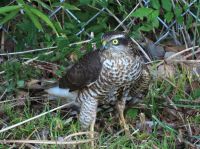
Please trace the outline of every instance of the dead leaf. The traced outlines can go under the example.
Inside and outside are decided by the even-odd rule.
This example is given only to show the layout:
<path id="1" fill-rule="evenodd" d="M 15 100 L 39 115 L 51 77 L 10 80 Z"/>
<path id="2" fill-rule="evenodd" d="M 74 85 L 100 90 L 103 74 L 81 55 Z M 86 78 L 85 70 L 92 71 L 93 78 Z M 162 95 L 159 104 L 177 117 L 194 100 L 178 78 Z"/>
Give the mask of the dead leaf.
<path id="1" fill-rule="evenodd" d="M 71 62 L 75 62 L 79 59 L 78 58 L 77 54 L 74 53 L 70 54 L 69 58 L 70 56 L 70 60 Z"/>
<path id="2" fill-rule="evenodd" d="M 27 89 L 42 89 L 41 82 L 40 84 L 41 81 L 40 80 L 32 79 L 30 81 L 26 82 L 26 85 L 25 85 Z"/>
<path id="3" fill-rule="evenodd" d="M 17 94 L 16 100 L 17 98 L 16 102 L 13 103 L 13 106 L 24 106 L 25 105 L 26 97 L 28 97 L 29 93 L 24 91 L 19 91 Z"/>
<path id="4" fill-rule="evenodd" d="M 186 47 L 183 45 L 177 45 L 171 41 L 169 41 L 164 43 L 163 43 L 165 51 L 168 52 L 176 52 L 174 53 L 179 52 L 185 49 Z"/>
<path id="5" fill-rule="evenodd" d="M 164 78 L 162 77 L 166 78 L 170 78 L 174 77 L 176 70 L 175 72 L 175 68 L 174 65 L 170 64 L 164 64 L 159 66 L 157 72 L 157 76 L 160 78 Z"/>

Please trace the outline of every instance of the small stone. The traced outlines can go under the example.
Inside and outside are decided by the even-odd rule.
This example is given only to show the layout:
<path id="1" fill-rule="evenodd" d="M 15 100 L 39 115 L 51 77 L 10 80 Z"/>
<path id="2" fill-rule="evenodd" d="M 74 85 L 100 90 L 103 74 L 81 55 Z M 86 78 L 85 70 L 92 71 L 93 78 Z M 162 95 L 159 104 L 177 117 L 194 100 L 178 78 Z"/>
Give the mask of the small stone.
<path id="1" fill-rule="evenodd" d="M 164 58 L 165 59 L 166 59 L 175 54 L 177 53 L 175 52 L 166 52 Z"/>
<path id="2" fill-rule="evenodd" d="M 170 78 L 174 77 L 176 70 L 175 72 L 175 67 L 172 65 L 166 64 L 162 64 L 164 65 L 160 65 L 158 68 L 157 72 L 157 76 L 161 78 L 163 77 L 166 78 Z"/>
<path id="3" fill-rule="evenodd" d="M 145 50 L 150 57 L 154 60 L 160 60 L 164 58 L 165 52 L 164 48 L 161 46 L 156 45 L 153 43 L 148 43 L 147 45 L 146 43 Z"/>
<path id="4" fill-rule="evenodd" d="M 175 52 L 166 52 L 164 56 L 164 59 L 166 59 L 170 57 L 175 54 L 177 53 Z M 171 59 L 180 60 L 184 58 L 180 55 L 178 55 L 173 58 Z"/>

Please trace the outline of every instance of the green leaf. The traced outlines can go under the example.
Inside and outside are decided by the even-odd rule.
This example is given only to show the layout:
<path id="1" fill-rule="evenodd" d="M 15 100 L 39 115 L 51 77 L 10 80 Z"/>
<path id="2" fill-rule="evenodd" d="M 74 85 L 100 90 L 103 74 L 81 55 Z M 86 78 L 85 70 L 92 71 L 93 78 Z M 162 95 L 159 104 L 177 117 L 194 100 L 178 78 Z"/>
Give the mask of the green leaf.
<path id="1" fill-rule="evenodd" d="M 129 108 L 126 114 L 126 116 L 132 119 L 135 119 L 138 113 L 138 109 L 135 109 L 131 108 L 130 110 Z"/>
<path id="2" fill-rule="evenodd" d="M 156 19 L 157 20 L 158 15 L 159 17 L 159 10 L 153 10 L 149 15 L 147 19 L 150 20 L 155 20 Z"/>
<path id="3" fill-rule="evenodd" d="M 141 8 L 138 9 L 129 16 L 139 17 L 140 19 L 144 19 L 143 18 L 148 16 L 149 14 L 153 12 L 153 9 L 149 8 L 143 8 L 145 7 Z"/>
<path id="4" fill-rule="evenodd" d="M 40 31 L 43 31 L 42 25 L 40 23 L 37 17 L 30 11 L 31 7 L 27 5 L 24 5 L 24 9 L 26 13 L 34 24 Z"/>
<path id="5" fill-rule="evenodd" d="M 149 24 L 145 24 L 139 28 L 139 30 L 149 32 L 147 31 L 151 31 L 153 28 L 153 26 Z"/>
<path id="6" fill-rule="evenodd" d="M 61 66 L 57 71 L 56 69 L 55 74 L 58 76 L 62 77 L 63 74 L 65 70 L 63 66 Z"/>
<path id="7" fill-rule="evenodd" d="M 60 7 L 61 5 L 61 3 L 59 2 L 54 2 L 56 3 L 52 3 L 51 6 L 52 7 Z"/>
<path id="8" fill-rule="evenodd" d="M 181 24 L 185 21 L 184 20 L 183 16 L 179 16 L 178 18 L 177 16 L 177 21 L 180 25 Z"/>
<path id="9" fill-rule="evenodd" d="M 58 33 L 56 29 L 51 21 L 48 17 L 49 16 L 47 16 L 43 13 L 37 9 L 36 9 L 32 7 L 30 7 L 31 12 L 38 16 L 40 18 L 45 22 L 46 22 L 46 24 L 50 26 L 57 35 L 58 37 Z"/>
<path id="10" fill-rule="evenodd" d="M 0 14 L 1 14 L 12 11 L 18 10 L 22 7 L 18 5 L 12 5 L 14 6 L 9 6 L 1 7 L 0 10 Z"/>
<path id="11" fill-rule="evenodd" d="M 177 133 L 177 131 L 167 124 L 161 121 L 154 115 L 152 115 L 152 117 L 157 123 L 158 121 L 158 124 L 162 127 L 171 131 Z"/>
<path id="12" fill-rule="evenodd" d="M 102 1 L 97 1 L 99 4 L 100 5 L 103 7 L 108 7 L 108 1 L 106 0 L 100 0 Z"/>
<path id="13" fill-rule="evenodd" d="M 87 5 L 91 3 L 93 1 L 91 0 L 79 0 L 80 4 L 83 5 Z"/>
<path id="14" fill-rule="evenodd" d="M 189 15 L 187 17 L 186 26 L 187 30 L 188 29 L 193 26 L 192 21 L 193 23 L 193 17 Z"/>
<path id="15" fill-rule="evenodd" d="M 172 20 L 174 16 L 174 14 L 173 13 L 169 11 L 169 13 L 168 11 L 165 15 L 165 18 L 168 24 L 171 20 L 172 22 Z"/>
<path id="16" fill-rule="evenodd" d="M 171 0 L 161 0 L 162 6 L 162 8 L 166 10 L 167 11 L 171 11 L 172 7 L 172 5 Z"/>
<path id="17" fill-rule="evenodd" d="M 25 4 L 24 0 L 16 0 L 19 4 L 24 5 L 25 5 Z"/>
<path id="18" fill-rule="evenodd" d="M 56 29 L 59 33 L 63 32 L 62 26 L 60 22 L 58 20 L 57 22 L 55 21 L 53 22 Z"/>
<path id="19" fill-rule="evenodd" d="M 150 3 L 151 4 L 153 8 L 158 9 L 160 9 L 160 5 L 159 0 L 151 0 Z"/>
<path id="20" fill-rule="evenodd" d="M 60 37 L 62 36 L 58 37 L 57 36 L 56 41 L 59 49 L 61 49 L 66 48 L 69 44 L 69 42 L 67 38 L 65 37 Z"/>
<path id="21" fill-rule="evenodd" d="M 20 88 L 24 87 L 25 83 L 24 80 L 20 80 L 18 81 L 17 82 L 17 87 Z"/>
<path id="22" fill-rule="evenodd" d="M 177 5 L 176 4 L 174 11 L 174 12 L 176 16 L 177 17 L 181 15 L 182 14 L 182 10 L 181 7 L 180 7 Z"/>
<path id="23" fill-rule="evenodd" d="M 158 19 L 154 19 L 152 22 L 153 27 L 158 28 L 159 27 L 159 23 Z"/>
<path id="24" fill-rule="evenodd" d="M 52 10 L 49 6 L 40 0 L 32 0 L 35 1 L 39 4 L 44 8 L 49 9 L 47 10 Z"/>
<path id="25" fill-rule="evenodd" d="M 75 6 L 68 3 L 64 3 L 62 4 L 65 9 L 74 10 L 81 10 Z"/>
<path id="26" fill-rule="evenodd" d="M 176 5 L 174 11 L 177 21 L 179 24 L 182 24 L 184 20 L 183 17 L 184 16 L 181 16 L 183 10 L 182 9 L 180 6 Z"/>
<path id="27" fill-rule="evenodd" d="M 0 21 L 0 25 L 2 25 L 16 16 L 19 10 L 15 10 L 11 12 L 4 17 L 3 20 Z"/>

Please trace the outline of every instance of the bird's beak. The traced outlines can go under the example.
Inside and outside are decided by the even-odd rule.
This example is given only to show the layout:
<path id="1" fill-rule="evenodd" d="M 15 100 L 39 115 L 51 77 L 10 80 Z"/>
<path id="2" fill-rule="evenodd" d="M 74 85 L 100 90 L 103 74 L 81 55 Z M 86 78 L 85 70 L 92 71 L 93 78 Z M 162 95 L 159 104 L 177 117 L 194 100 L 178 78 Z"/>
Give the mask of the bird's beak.
<path id="1" fill-rule="evenodd" d="M 102 48 L 100 49 L 105 50 L 109 47 L 108 46 L 106 41 L 102 41 Z"/>

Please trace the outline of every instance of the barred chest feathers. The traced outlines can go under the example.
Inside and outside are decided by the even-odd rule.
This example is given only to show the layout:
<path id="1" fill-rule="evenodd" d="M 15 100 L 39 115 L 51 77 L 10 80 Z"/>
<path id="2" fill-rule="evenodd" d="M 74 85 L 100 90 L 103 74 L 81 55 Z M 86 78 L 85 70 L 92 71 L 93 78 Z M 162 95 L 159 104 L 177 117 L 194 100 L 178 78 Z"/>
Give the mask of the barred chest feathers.
<path id="1" fill-rule="evenodd" d="M 118 54 L 114 55 L 113 54 L 106 57 L 104 56 L 101 57 L 102 63 L 102 69 L 98 78 L 94 83 L 89 84 L 87 89 L 80 93 L 79 100 L 84 100 L 89 97 L 91 97 L 100 100 L 104 99 L 109 100 L 111 99 L 107 98 L 105 97 L 107 97 L 111 94 L 113 97 L 113 94 L 117 93 L 117 91 L 120 87 L 125 86 L 130 86 L 134 81 L 138 79 L 141 74 L 142 68 L 142 64 L 139 56 L 134 57 L 133 59 L 133 55 L 126 53 L 122 55 L 123 54 Z"/>
<path id="2" fill-rule="evenodd" d="M 107 78 L 108 78 L 108 82 L 110 80 L 117 85 L 121 85 L 125 83 L 133 83 L 131 82 L 135 80 L 140 76 L 141 70 L 141 61 L 139 57 L 137 57 L 133 59 L 132 55 L 128 55 L 124 56 L 111 59 L 106 59 L 103 63 L 103 68 L 101 74 Z"/>

